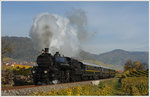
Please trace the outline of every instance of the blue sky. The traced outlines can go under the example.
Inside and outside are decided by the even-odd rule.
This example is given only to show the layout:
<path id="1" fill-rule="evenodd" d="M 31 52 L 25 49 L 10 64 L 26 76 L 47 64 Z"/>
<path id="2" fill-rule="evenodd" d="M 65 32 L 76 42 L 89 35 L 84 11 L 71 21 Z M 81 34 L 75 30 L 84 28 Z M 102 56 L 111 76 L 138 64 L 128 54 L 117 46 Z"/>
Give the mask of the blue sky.
<path id="1" fill-rule="evenodd" d="M 33 22 L 33 18 L 38 14 L 45 12 L 53 13 L 58 15 L 65 16 L 66 12 L 70 11 L 73 9 L 71 8 L 81 9 L 85 11 L 87 15 L 88 21 L 88 27 L 91 32 L 95 32 L 95 34 L 90 37 L 86 43 L 82 45 L 82 48 L 86 51 L 97 54 L 109 51 L 116 49 L 122 49 L 132 51 L 148 51 L 149 28 L 148 21 L 149 16 L 148 9 L 148 2 L 101 2 L 103 1 L 95 2 L 80 2 L 82 1 L 76 2 L 28 2 L 8 2 L 4 1 L 6 2 L 2 2 L 2 36 L 18 36 L 29 37 L 29 31 L 31 27 Z"/>

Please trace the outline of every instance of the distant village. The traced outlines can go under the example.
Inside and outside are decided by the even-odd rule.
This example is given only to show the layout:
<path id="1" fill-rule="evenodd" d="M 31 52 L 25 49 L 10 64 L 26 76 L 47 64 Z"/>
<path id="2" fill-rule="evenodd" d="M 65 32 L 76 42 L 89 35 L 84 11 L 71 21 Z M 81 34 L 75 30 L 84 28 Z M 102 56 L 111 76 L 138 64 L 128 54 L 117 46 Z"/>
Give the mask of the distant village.
<path id="1" fill-rule="evenodd" d="M 35 62 L 26 62 L 28 61 L 21 62 L 7 61 L 6 61 L 1 64 L 5 66 L 18 67 L 24 67 L 24 66 L 28 67 L 32 67 L 36 65 Z"/>

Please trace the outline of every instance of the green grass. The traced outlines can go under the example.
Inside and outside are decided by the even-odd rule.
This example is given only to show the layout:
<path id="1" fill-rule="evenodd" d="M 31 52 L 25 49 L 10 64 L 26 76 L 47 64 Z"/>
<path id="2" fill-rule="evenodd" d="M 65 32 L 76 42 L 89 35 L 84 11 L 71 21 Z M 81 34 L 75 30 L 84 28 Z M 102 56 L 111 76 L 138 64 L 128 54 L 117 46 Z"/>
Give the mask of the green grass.
<path id="1" fill-rule="evenodd" d="M 112 94 L 109 96 L 117 96 L 115 95 L 119 96 L 120 95 L 124 95 L 124 93 L 121 88 L 123 88 L 121 86 L 121 82 L 118 81 L 121 79 L 114 79 L 112 80 L 108 80 L 110 81 L 102 82 L 107 86 L 108 86 L 112 88 Z"/>

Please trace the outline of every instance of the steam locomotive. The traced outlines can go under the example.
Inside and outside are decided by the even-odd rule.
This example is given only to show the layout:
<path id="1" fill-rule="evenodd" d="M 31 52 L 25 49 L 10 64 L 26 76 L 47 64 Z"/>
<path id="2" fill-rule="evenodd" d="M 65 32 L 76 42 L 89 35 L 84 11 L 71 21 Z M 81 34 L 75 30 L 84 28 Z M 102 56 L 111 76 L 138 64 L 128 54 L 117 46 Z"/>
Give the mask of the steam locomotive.
<path id="1" fill-rule="evenodd" d="M 49 49 L 48 48 L 44 48 L 46 49 L 42 51 L 42 54 L 37 57 L 37 61 L 38 66 L 34 66 L 32 70 L 31 70 L 33 81 L 35 85 L 48 84 L 64 83 L 71 82 L 87 80 L 94 80 L 103 78 L 107 78 L 114 77 L 116 72 L 116 71 L 110 68 L 94 64 L 83 62 L 77 60 L 69 57 L 65 57 L 60 55 L 59 52 L 55 52 L 57 53 L 53 56 L 49 53 L 48 52 Z"/>

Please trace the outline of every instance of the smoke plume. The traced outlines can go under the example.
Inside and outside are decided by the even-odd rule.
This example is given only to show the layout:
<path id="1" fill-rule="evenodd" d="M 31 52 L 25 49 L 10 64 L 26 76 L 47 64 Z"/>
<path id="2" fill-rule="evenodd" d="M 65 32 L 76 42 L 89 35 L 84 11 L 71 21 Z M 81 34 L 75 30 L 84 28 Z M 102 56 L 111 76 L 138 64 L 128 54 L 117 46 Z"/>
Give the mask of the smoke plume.
<path id="1" fill-rule="evenodd" d="M 65 56 L 74 57 L 78 55 L 80 51 L 80 47 L 81 43 L 86 37 L 88 33 L 87 28 L 87 19 L 86 15 L 84 11 L 79 9 L 80 10 L 74 10 L 70 13 L 69 14 L 68 12 L 66 17 L 63 17 L 59 15 L 48 13 L 42 13 L 38 15 L 34 18 L 33 24 L 30 31 L 30 36 L 33 42 L 36 49 L 40 51 L 41 50 L 44 48 L 49 48 L 49 52 L 52 54 L 53 54 L 58 51 Z"/>

